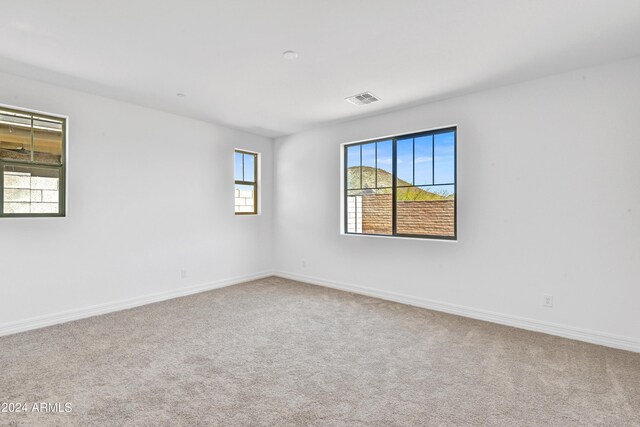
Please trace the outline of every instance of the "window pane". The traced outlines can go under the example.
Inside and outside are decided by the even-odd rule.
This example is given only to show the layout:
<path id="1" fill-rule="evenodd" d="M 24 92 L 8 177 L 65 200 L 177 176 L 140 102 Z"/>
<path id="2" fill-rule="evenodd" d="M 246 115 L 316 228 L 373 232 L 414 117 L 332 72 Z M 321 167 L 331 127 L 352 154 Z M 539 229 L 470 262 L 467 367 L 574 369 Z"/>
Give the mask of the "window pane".
<path id="1" fill-rule="evenodd" d="M 251 154 L 244 154 L 244 181 L 255 182 L 255 156 Z"/>
<path id="2" fill-rule="evenodd" d="M 3 209 L 5 214 L 36 214 L 43 213 L 58 214 L 60 198 L 60 169 L 54 169 L 5 165 L 3 169 L 4 189 Z"/>
<path id="3" fill-rule="evenodd" d="M 241 153 L 235 152 L 234 155 L 234 180 L 239 181 L 243 181 L 243 154 Z"/>
<path id="4" fill-rule="evenodd" d="M 392 235 L 392 189 L 369 189 L 367 190 L 348 190 L 347 195 L 347 232 L 352 233 Z"/>
<path id="5" fill-rule="evenodd" d="M 347 217 L 347 233 L 362 233 L 362 198 L 361 191 L 357 190 L 355 191 L 347 191 L 347 199 L 346 203 Z"/>
<path id="6" fill-rule="evenodd" d="M 51 119 L 34 117 L 34 156 L 33 160 L 40 163 L 61 164 L 62 160 L 63 122 Z"/>
<path id="7" fill-rule="evenodd" d="M 376 178 L 377 178 L 375 169 L 376 157 L 375 153 L 376 147 L 376 143 L 370 143 L 361 145 L 362 155 L 362 188 L 376 188 Z"/>
<path id="8" fill-rule="evenodd" d="M 11 160 L 16 160 L 31 161 L 31 118 L 29 115 L 21 114 L 0 110 L 0 158 Z"/>
<path id="9" fill-rule="evenodd" d="M 432 184 L 433 154 L 432 150 L 433 136 L 431 135 L 415 138 L 415 143 L 414 147 L 415 151 L 415 185 L 427 185 Z"/>
<path id="10" fill-rule="evenodd" d="M 247 185 L 235 184 L 235 213 L 255 213 L 256 211 L 255 200 L 254 196 L 255 192 L 255 185 Z"/>
<path id="11" fill-rule="evenodd" d="M 399 186 L 413 185 L 413 138 L 409 138 L 407 139 L 403 139 L 397 140 L 396 150 L 397 162 L 397 175 L 398 179 L 397 184 Z"/>
<path id="12" fill-rule="evenodd" d="M 454 237 L 455 233 L 454 227 L 455 221 L 455 202 L 454 185 L 447 186 L 427 186 L 398 189 L 397 196 L 397 220 L 396 229 L 398 234 L 421 235 Z"/>
<path id="13" fill-rule="evenodd" d="M 379 142 L 377 144 L 377 187 L 392 187 L 392 140 Z"/>
<path id="14" fill-rule="evenodd" d="M 435 171 L 435 180 L 434 184 L 447 184 L 455 182 L 455 150 L 454 146 L 455 140 L 454 132 L 447 132 L 449 133 L 438 134 L 434 136 Z"/>
<path id="15" fill-rule="evenodd" d="M 357 145 L 353 146 L 347 146 L 347 189 L 357 189 L 361 188 L 361 165 L 360 161 L 361 145 Z"/>

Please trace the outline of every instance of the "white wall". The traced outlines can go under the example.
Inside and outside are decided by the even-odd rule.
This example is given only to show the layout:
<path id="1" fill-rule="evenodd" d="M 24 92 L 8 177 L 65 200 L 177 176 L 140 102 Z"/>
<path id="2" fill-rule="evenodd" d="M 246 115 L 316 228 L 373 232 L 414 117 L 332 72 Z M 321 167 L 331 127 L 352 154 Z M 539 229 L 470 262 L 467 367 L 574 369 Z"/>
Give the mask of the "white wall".
<path id="1" fill-rule="evenodd" d="M 625 337 L 640 345 L 640 98 L 640 58 L 591 68 L 409 109 L 335 125 L 276 140 L 275 211 L 274 227 L 276 270 L 321 282 L 363 286 L 373 289 L 375 293 L 386 292 L 506 315 L 612 336 Z M 340 207 L 340 143 L 449 125 L 458 123 L 459 242 L 343 236 L 339 235 Z M 542 294 L 552 293 L 556 303 L 552 309 L 542 307 Z M 299 194 L 306 194 L 305 203 L 300 203 Z"/>
<path id="2" fill-rule="evenodd" d="M 0 74 L 0 103 L 69 116 L 68 205 L 67 218 L 0 219 L 0 327 L 32 318 L 109 303 L 262 272 L 271 269 L 272 187 L 272 140 L 230 129 L 5 74 Z M 233 148 L 243 148 L 261 153 L 264 167 L 261 186 L 263 214 L 256 217 L 234 215 Z M 181 279 L 180 269 L 187 269 L 187 279 Z"/>

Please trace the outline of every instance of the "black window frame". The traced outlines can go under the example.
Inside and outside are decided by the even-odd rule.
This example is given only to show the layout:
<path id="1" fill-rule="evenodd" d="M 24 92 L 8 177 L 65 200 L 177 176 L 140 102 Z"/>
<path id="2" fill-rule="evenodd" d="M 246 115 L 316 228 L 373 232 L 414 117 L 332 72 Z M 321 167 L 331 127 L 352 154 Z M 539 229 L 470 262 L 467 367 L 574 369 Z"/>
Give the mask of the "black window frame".
<path id="1" fill-rule="evenodd" d="M 413 238 L 458 241 L 457 214 L 458 197 L 457 174 L 457 125 L 441 128 L 362 141 L 347 144 L 343 144 L 343 222 L 343 235 L 374 236 L 398 238 Z M 454 183 L 435 184 L 435 178 L 430 185 L 411 186 L 414 187 L 423 187 L 449 185 L 454 185 L 454 232 L 452 236 L 398 233 L 397 228 L 397 182 L 397 140 L 433 136 L 450 132 L 454 133 L 454 166 L 453 171 Z M 354 232 L 348 232 L 348 192 L 353 189 L 348 189 L 348 147 L 382 142 L 391 141 L 392 145 L 392 181 L 391 185 L 392 193 L 392 234 L 386 234 Z M 432 146 L 432 174 L 435 174 L 435 157 L 433 152 L 435 148 L 435 142 Z M 362 169 L 362 148 L 360 153 L 360 166 Z M 414 160 L 414 178 L 415 176 L 415 148 L 413 152 Z M 377 167 L 377 155 L 376 157 L 376 169 Z M 376 186 L 377 184 L 377 173 L 376 175 Z M 403 188 L 407 186 L 399 186 Z"/>
<path id="2" fill-rule="evenodd" d="M 244 185 L 253 186 L 254 190 L 253 194 L 254 204 L 254 208 L 252 212 L 236 212 L 234 204 L 234 211 L 235 215 L 258 215 L 258 169 L 259 153 L 253 152 L 238 149 L 234 149 L 234 157 L 236 153 L 243 155 L 243 159 L 242 166 L 243 169 L 242 174 L 243 180 L 235 180 L 235 185 Z M 244 156 L 248 155 L 253 156 L 254 160 L 254 181 L 248 181 L 244 180 Z M 234 160 L 234 176 L 235 174 L 235 162 Z"/>
<path id="3" fill-rule="evenodd" d="M 58 116 L 46 113 L 41 113 L 36 111 L 0 105 L 0 111 L 5 111 L 18 114 L 31 116 L 32 124 L 31 132 L 33 133 L 33 119 L 38 118 L 47 119 L 61 122 L 61 157 L 60 164 L 45 163 L 26 160 L 20 160 L 0 158 L 0 218 L 31 218 L 54 217 L 66 217 L 66 172 L 67 128 L 68 122 L 66 117 Z M 4 213 L 4 174 L 5 166 L 12 166 L 39 169 L 57 170 L 59 175 L 58 187 L 58 213 Z"/>

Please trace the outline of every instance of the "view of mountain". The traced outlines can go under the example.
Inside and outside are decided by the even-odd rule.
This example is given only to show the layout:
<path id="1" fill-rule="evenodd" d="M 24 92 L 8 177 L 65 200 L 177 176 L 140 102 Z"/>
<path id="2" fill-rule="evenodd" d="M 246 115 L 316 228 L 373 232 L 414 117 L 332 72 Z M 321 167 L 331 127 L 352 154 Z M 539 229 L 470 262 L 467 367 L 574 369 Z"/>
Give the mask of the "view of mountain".
<path id="1" fill-rule="evenodd" d="M 347 184 L 347 188 L 356 188 L 359 190 L 349 190 L 349 195 L 358 195 L 371 194 L 375 192 L 375 194 L 391 194 L 392 178 L 392 174 L 382 169 L 366 166 L 356 166 L 348 168 Z M 428 191 L 418 187 L 410 187 L 411 184 L 399 179 L 397 192 L 398 200 L 441 200 L 452 199 L 455 195 L 445 195 L 434 192 Z M 376 189 L 374 188 L 389 187 L 386 189 Z M 360 189 L 360 182 L 362 182 L 362 189 Z"/>

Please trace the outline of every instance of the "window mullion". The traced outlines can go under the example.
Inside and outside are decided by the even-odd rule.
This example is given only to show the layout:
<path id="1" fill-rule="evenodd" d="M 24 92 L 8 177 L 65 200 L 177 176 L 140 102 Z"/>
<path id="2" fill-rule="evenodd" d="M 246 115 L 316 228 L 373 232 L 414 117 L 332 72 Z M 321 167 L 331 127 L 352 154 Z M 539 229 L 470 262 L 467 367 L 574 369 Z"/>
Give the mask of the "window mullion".
<path id="1" fill-rule="evenodd" d="M 431 135 L 432 143 L 432 185 L 435 185 L 435 135 Z"/>
<path id="2" fill-rule="evenodd" d="M 397 229 L 397 171 L 397 140 L 395 137 L 392 141 L 392 235 L 396 235 Z"/>
<path id="3" fill-rule="evenodd" d="M 34 119 L 32 114 L 30 117 L 30 125 L 31 123 L 30 132 L 30 158 L 31 162 L 34 162 Z"/>
<path id="4" fill-rule="evenodd" d="M 378 143 L 377 141 L 374 145 L 375 151 L 374 162 L 375 160 L 375 167 L 374 171 L 375 177 L 375 187 L 377 190 L 378 186 L 377 178 L 378 174 L 378 168 L 377 159 L 378 161 L 377 148 Z"/>
<path id="5" fill-rule="evenodd" d="M 412 185 L 414 186 L 416 185 L 415 178 L 415 138 L 412 138 Z"/>
<path id="6" fill-rule="evenodd" d="M 363 173 L 362 160 L 362 144 L 359 145 L 360 159 L 360 189 L 361 191 L 363 187 L 362 183 L 363 183 L 362 175 Z"/>
<path id="7" fill-rule="evenodd" d="M 348 233 L 348 183 L 348 147 L 344 145 L 343 151 L 344 149 L 344 159 L 343 172 L 344 194 L 344 201 L 343 199 L 344 207 L 344 211 L 343 215 L 344 221 L 344 234 Z"/>
<path id="8" fill-rule="evenodd" d="M 258 214 L 258 159 L 258 155 L 253 153 L 254 167 L 254 214 Z"/>

